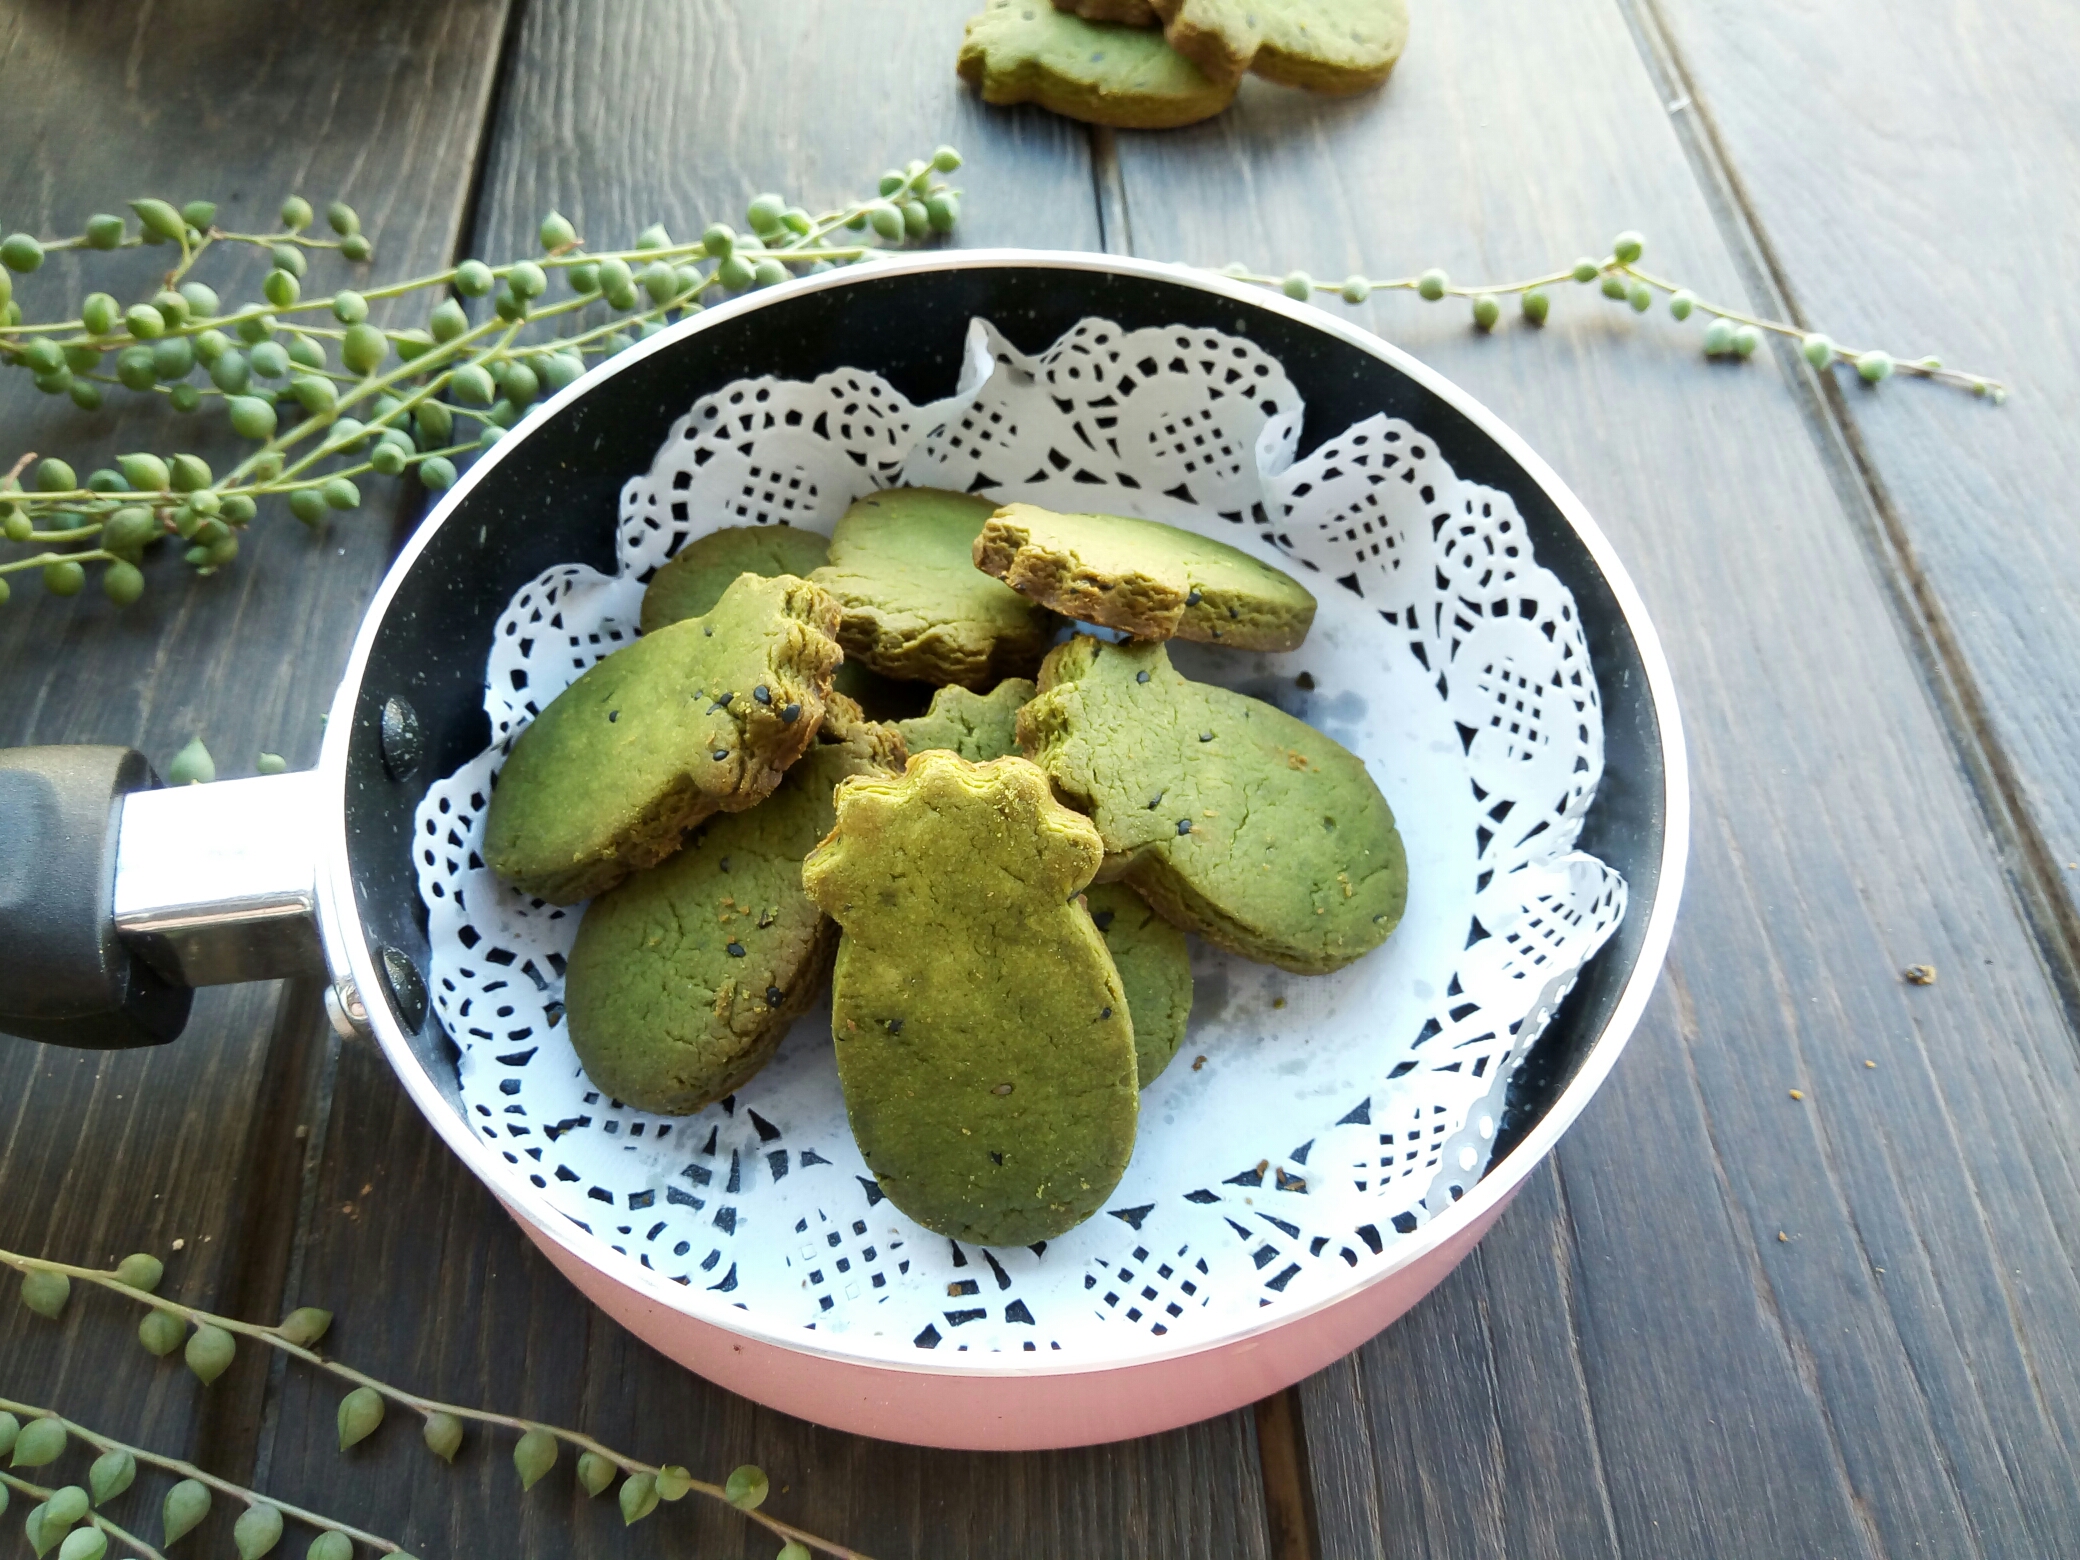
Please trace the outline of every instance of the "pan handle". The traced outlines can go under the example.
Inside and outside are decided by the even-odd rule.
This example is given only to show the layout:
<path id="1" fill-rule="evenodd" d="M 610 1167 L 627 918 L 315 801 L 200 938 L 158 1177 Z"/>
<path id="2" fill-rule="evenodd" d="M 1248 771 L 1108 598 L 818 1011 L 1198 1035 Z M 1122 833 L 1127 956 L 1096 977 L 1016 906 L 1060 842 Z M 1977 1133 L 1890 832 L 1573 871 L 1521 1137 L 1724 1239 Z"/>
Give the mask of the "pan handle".
<path id="1" fill-rule="evenodd" d="M 122 798 L 157 785 L 143 754 L 126 748 L 98 746 L 45 746 L 0 751 L 0 1033 L 82 1048 L 113 1049 L 166 1043 L 181 1033 L 193 994 L 148 964 L 119 938 L 113 912 Z"/>

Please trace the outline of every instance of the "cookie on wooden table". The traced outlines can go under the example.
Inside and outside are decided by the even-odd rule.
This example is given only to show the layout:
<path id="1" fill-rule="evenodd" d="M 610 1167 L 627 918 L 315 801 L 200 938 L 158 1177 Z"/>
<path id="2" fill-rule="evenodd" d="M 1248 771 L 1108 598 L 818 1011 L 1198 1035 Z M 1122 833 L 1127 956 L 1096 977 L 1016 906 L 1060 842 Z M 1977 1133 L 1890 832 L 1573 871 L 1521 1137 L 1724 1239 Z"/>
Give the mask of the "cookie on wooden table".
<path id="1" fill-rule="evenodd" d="M 846 656 L 887 677 L 988 689 L 1006 676 L 1031 675 L 1056 630 L 1056 620 L 1045 610 L 972 567 L 972 544 L 995 505 L 969 495 L 928 488 L 896 488 L 874 493 L 854 503 L 839 520 L 829 542 L 829 562 L 810 577 L 837 600 L 844 613 L 838 634 Z"/>
<path id="2" fill-rule="evenodd" d="M 1109 627 L 1142 639 L 1182 638 L 1248 650 L 1285 651 L 1300 647 L 1316 614 L 1316 599 L 1294 577 L 1233 547 L 1187 530 L 1147 520 L 1097 514 L 1062 514 L 1021 503 L 1000 508 L 983 527 L 972 552 L 976 567 L 1066 617 Z"/>
<path id="3" fill-rule="evenodd" d="M 1211 79 L 1233 85 L 1246 71 L 1291 86 L 1332 94 L 1356 93 L 1382 84 L 1405 48 L 1410 23 L 1406 0 L 1150 0 L 1163 21 L 1165 38 Z"/>
<path id="4" fill-rule="evenodd" d="M 1139 1087 L 1144 1090 L 1171 1062 L 1184 1038 L 1192 1005 L 1193 983 L 1186 935 L 1155 912 L 1133 889 L 1121 883 L 1093 884 L 1084 896 L 1094 924 L 1103 936 L 1119 974 L 1133 1026 Z"/>
<path id="5" fill-rule="evenodd" d="M 652 576 L 643 596 L 639 627 L 647 634 L 670 623 L 707 614 L 738 575 L 746 572 L 768 578 L 784 574 L 805 577 L 826 561 L 829 540 L 820 534 L 784 525 L 727 527 L 694 539 Z"/>
<path id="6" fill-rule="evenodd" d="M 937 690 L 926 714 L 897 723 L 909 753 L 937 749 L 950 750 L 971 761 L 982 762 L 1019 753 L 1016 732 L 1016 711 L 1038 691 L 1030 679 L 1010 678 L 985 695 L 954 685 Z"/>
<path id="7" fill-rule="evenodd" d="M 1102 845 L 1090 823 L 1053 800 L 1044 775 L 1021 757 L 975 765 L 946 750 L 914 755 L 901 779 L 851 778 L 837 790 L 837 826 L 803 866 L 805 888 L 843 928 L 832 984 L 833 1033 L 839 1077 L 855 1139 L 882 1192 L 911 1218 L 942 1235 L 989 1245 L 1028 1244 L 1057 1236 L 1097 1211 L 1120 1179 L 1132 1151 L 1138 1112 L 1135 1044 L 1126 998 L 1101 934 L 1076 899 L 1101 859 Z"/>
<path id="8" fill-rule="evenodd" d="M 1382 943 L 1398 922 L 1406 899 L 1407 862 L 1391 811 L 1360 759 L 1317 730 L 1260 700 L 1187 678 L 1173 668 L 1162 643 L 1108 644 L 1079 635 L 1050 654 L 1042 669 L 1039 694 L 1018 715 L 1020 745 L 1046 773 L 1058 797 L 1091 818 L 1119 875 L 1168 920 L 1246 958 L 1305 974 L 1333 972 Z"/>
<path id="9" fill-rule="evenodd" d="M 1124 128 L 1163 129 L 1195 123 L 1219 113 L 1233 99 L 1235 79 L 1217 82 L 1172 47 L 1157 30 L 1087 21 L 1057 8 L 1047 0 L 991 0 L 986 10 L 969 20 L 959 58 L 958 73 L 991 104 L 1033 103 L 1076 120 Z"/>
<path id="10" fill-rule="evenodd" d="M 570 1039 L 590 1081 L 611 1096 L 641 1110 L 688 1115 L 738 1090 L 768 1061 L 793 1020 L 815 1002 L 826 985 L 838 930 L 801 887 L 801 862 L 835 823 L 834 787 L 851 775 L 900 773 L 906 755 L 893 729 L 863 720 L 852 702 L 834 693 L 815 745 L 788 770 L 775 792 L 755 809 L 713 817 L 694 831 L 680 851 L 656 866 L 632 875 L 588 904 L 568 960 L 565 995 Z"/>
<path id="11" fill-rule="evenodd" d="M 708 614 L 667 626 L 609 655 L 560 693 L 522 732 L 497 779 L 485 824 L 485 858 L 494 872 L 523 891 L 561 905 L 587 899 L 676 851 L 686 831 L 718 811 L 740 811 L 764 799 L 814 739 L 839 660 L 837 604 L 826 591 L 800 578 L 740 575 Z"/>

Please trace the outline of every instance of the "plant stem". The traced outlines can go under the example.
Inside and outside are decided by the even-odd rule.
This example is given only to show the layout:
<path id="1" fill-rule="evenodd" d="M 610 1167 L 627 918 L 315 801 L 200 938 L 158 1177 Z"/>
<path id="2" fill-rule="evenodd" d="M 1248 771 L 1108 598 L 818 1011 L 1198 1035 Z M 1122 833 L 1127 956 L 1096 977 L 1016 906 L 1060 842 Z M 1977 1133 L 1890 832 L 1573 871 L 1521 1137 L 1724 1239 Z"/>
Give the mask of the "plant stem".
<path id="1" fill-rule="evenodd" d="M 91 1508 L 87 1516 L 93 1525 L 137 1551 L 142 1560 L 166 1560 L 165 1556 L 157 1549 Z M 0 1483 L 46 1502 L 56 1492 L 11 1473 L 0 1471 Z"/>

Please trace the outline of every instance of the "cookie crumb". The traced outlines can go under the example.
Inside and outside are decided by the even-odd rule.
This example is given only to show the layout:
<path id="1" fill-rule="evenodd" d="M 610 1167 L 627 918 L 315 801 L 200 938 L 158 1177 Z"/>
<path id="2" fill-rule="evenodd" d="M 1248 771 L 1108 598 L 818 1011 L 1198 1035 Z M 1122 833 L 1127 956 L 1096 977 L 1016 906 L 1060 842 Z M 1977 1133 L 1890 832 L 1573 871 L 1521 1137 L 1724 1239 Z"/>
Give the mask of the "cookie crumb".
<path id="1" fill-rule="evenodd" d="M 1921 986 L 1933 985 L 1937 979 L 1937 973 L 1933 964 L 1914 964 L 1906 967 L 1902 972 L 1902 979 L 1908 983 Z"/>
<path id="2" fill-rule="evenodd" d="M 1209 1058 L 1204 1054 L 1198 1054 L 1191 1065 L 1191 1070 L 1196 1071 L 1201 1070 Z M 176 1243 L 176 1250 L 179 1244 Z"/>
<path id="3" fill-rule="evenodd" d="M 1802 1101 L 1805 1097 L 1803 1091 L 1795 1088 L 1789 1090 L 1789 1097 L 1795 1101 Z"/>
<path id="4" fill-rule="evenodd" d="M 1777 1234 L 1777 1238 L 1780 1243 L 1788 1243 L 1789 1239 L 1788 1235 L 1784 1232 L 1780 1230 Z"/>
<path id="5" fill-rule="evenodd" d="M 1876 1065 L 1875 1061 L 1870 1059 L 1866 1059 L 1863 1065 L 1868 1069 L 1875 1069 Z"/>

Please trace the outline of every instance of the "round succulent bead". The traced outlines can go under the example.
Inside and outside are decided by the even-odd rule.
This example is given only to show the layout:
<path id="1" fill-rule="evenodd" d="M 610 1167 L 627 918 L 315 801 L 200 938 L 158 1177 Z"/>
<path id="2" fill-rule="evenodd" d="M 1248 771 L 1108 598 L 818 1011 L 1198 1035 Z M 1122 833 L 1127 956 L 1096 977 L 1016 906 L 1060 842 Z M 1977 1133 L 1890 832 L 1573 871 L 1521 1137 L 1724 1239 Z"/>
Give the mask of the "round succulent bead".
<path id="1" fill-rule="evenodd" d="M 184 294 L 172 289 L 162 289 L 147 301 L 159 312 L 169 328 L 187 324 L 191 311 L 190 302 Z"/>
<path id="2" fill-rule="evenodd" d="M 1651 289 L 1643 282 L 1635 280 L 1630 285 L 1627 294 L 1628 301 L 1635 312 L 1645 312 L 1652 307 L 1653 295 Z"/>
<path id="3" fill-rule="evenodd" d="M 290 365 L 289 353 L 279 342 L 264 340 L 252 346 L 249 355 L 251 371 L 265 378 L 279 378 L 286 374 Z"/>
<path id="4" fill-rule="evenodd" d="M 291 393 L 308 414 L 321 415 L 332 411 L 337 407 L 338 393 L 332 380 L 316 375 L 301 375 L 292 380 L 289 388 Z"/>
<path id="5" fill-rule="evenodd" d="M 1761 339 L 1760 333 L 1755 327 L 1743 324 L 1735 329 L 1732 343 L 1734 352 L 1743 359 L 1753 355 L 1759 346 Z"/>
<path id="6" fill-rule="evenodd" d="M 527 300 L 503 288 L 493 299 L 494 314 L 507 323 L 516 323 L 526 319 L 529 312 Z"/>
<path id="7" fill-rule="evenodd" d="M 5 606 L 11 597 L 12 590 L 5 576 L 0 576 L 0 606 Z"/>
<path id="8" fill-rule="evenodd" d="M 754 270 L 753 285 L 760 288 L 769 287 L 789 279 L 789 273 L 783 263 L 773 258 L 767 258 L 758 262 Z"/>
<path id="9" fill-rule="evenodd" d="M 560 213 L 552 210 L 542 220 L 538 228 L 538 239 L 544 252 L 559 250 L 575 242 L 577 235 L 574 225 Z"/>
<path id="10" fill-rule="evenodd" d="M 447 443 L 452 432 L 453 414 L 445 403 L 430 399 L 419 403 L 414 412 L 414 419 L 422 446 L 429 448 L 437 448 Z"/>
<path id="11" fill-rule="evenodd" d="M 257 505 L 253 498 L 244 494 L 233 494 L 223 497 L 221 513 L 224 519 L 235 525 L 242 525 L 250 522 L 257 515 Z"/>
<path id="12" fill-rule="evenodd" d="M 17 232 L 0 241 L 0 263 L 10 270 L 21 273 L 30 273 L 39 268 L 44 258 L 43 246 L 32 235 Z"/>
<path id="13" fill-rule="evenodd" d="M 900 191 L 908 181 L 902 172 L 890 169 L 880 176 L 877 188 L 879 195 L 885 199 Z"/>
<path id="14" fill-rule="evenodd" d="M 251 345 L 270 339 L 277 329 L 277 321 L 273 315 L 263 313 L 256 315 L 247 315 L 237 322 L 235 329 L 240 339 Z"/>
<path id="15" fill-rule="evenodd" d="M 272 437 L 278 425 L 276 409 L 265 401 L 255 397 L 232 394 L 227 403 L 229 420 L 235 433 L 245 439 L 262 442 Z"/>
<path id="16" fill-rule="evenodd" d="M 196 355 L 192 339 L 185 336 L 164 337 L 154 343 L 151 349 L 156 376 L 163 382 L 172 382 L 185 378 L 195 367 Z"/>
<path id="17" fill-rule="evenodd" d="M 1520 303 L 1521 311 L 1525 320 L 1534 325 L 1543 325 L 1547 319 L 1550 307 L 1549 295 L 1543 289 L 1530 289 L 1523 294 Z"/>
<path id="18" fill-rule="evenodd" d="M 732 292 L 742 291 L 750 287 L 755 279 L 755 270 L 742 256 L 732 253 L 718 266 L 715 274 L 721 285 Z"/>
<path id="19" fill-rule="evenodd" d="M 1619 234 L 1613 242 L 1613 255 L 1622 264 L 1630 265 L 1638 261 L 1643 252 L 1644 242 L 1643 236 L 1636 231 L 1628 230 Z"/>
<path id="20" fill-rule="evenodd" d="M 597 262 L 587 261 L 566 269 L 566 278 L 573 291 L 581 295 L 589 295 L 599 290 L 599 267 Z"/>
<path id="21" fill-rule="evenodd" d="M 959 197 L 950 191 L 937 191 L 925 197 L 924 204 L 929 225 L 933 232 L 945 233 L 953 231 L 958 222 L 960 209 Z"/>
<path id="22" fill-rule="evenodd" d="M 672 242 L 669 232 L 662 223 L 648 225 L 638 234 L 633 247 L 640 250 L 652 250 L 668 248 Z"/>
<path id="23" fill-rule="evenodd" d="M 217 210 L 216 203 L 204 200 L 195 200 L 187 203 L 181 208 L 181 215 L 188 227 L 205 233 L 213 225 Z"/>
<path id="24" fill-rule="evenodd" d="M 180 296 L 187 302 L 191 319 L 208 319 L 217 316 L 221 307 L 221 300 L 215 290 L 202 283 L 190 281 L 182 284 L 177 290 Z"/>
<path id="25" fill-rule="evenodd" d="M 128 309 L 125 314 L 125 325 L 130 335 L 141 340 L 155 339 L 164 334 L 166 321 L 156 308 L 148 304 L 138 304 Z"/>
<path id="26" fill-rule="evenodd" d="M 51 493 L 72 491 L 79 486 L 74 468 L 64 460 L 54 457 L 49 457 L 37 462 L 34 479 L 36 492 Z"/>
<path id="27" fill-rule="evenodd" d="M 312 206 L 301 196 L 291 195 L 284 200 L 279 209 L 279 217 L 284 228 L 292 232 L 299 231 L 309 226 L 313 218 Z"/>
<path id="28" fill-rule="evenodd" d="M 287 347 L 288 353 L 292 362 L 311 369 L 323 369 L 326 365 L 325 348 L 318 339 L 297 332 L 290 337 Z"/>
<path id="29" fill-rule="evenodd" d="M 81 303 L 81 321 L 88 333 L 105 336 L 115 330 L 122 319 L 122 308 L 114 297 L 104 292 L 89 294 Z"/>
<path id="30" fill-rule="evenodd" d="M 1587 257 L 1581 257 L 1574 263 L 1570 274 L 1575 282 L 1582 284 L 1594 282 L 1600 273 L 1600 267 L 1596 261 Z"/>
<path id="31" fill-rule="evenodd" d="M 329 204 L 326 212 L 328 224 L 336 234 L 344 238 L 360 232 L 360 224 L 358 216 L 351 207 L 342 202 L 335 201 Z"/>
<path id="32" fill-rule="evenodd" d="M 170 483 L 170 470 L 164 461 L 154 454 L 140 452 L 118 456 L 117 465 L 134 491 L 165 491 Z"/>
<path id="33" fill-rule="evenodd" d="M 115 249 L 121 245 L 124 235 L 124 225 L 121 217 L 108 214 L 98 214 L 89 218 L 85 228 L 85 236 L 88 247 L 103 251 Z"/>
<path id="34" fill-rule="evenodd" d="M 509 364 L 499 386 L 504 396 L 516 409 L 526 409 L 540 394 L 540 381 L 534 370 L 525 362 L 517 362 Z"/>
<path id="35" fill-rule="evenodd" d="M 490 425 L 504 429 L 508 428 L 518 419 L 519 413 L 512 402 L 508 399 L 501 397 L 485 412 L 485 418 Z"/>
<path id="36" fill-rule="evenodd" d="M 390 343 L 384 333 L 378 328 L 365 322 L 349 325 L 341 343 L 341 361 L 349 371 L 365 375 L 373 374 L 388 355 Z"/>
<path id="37" fill-rule="evenodd" d="M 478 364 L 466 364 L 455 371 L 449 382 L 450 391 L 456 400 L 469 405 L 488 406 L 496 398 L 496 389 L 488 372 Z"/>
<path id="38" fill-rule="evenodd" d="M 481 448 L 489 449 L 504 437 L 505 430 L 497 425 L 488 423 L 479 430 L 478 441 Z"/>
<path id="39" fill-rule="evenodd" d="M 748 224 L 755 233 L 765 235 L 784 229 L 784 218 L 788 203 L 783 196 L 768 192 L 754 197 L 747 206 L 746 215 Z"/>
<path id="40" fill-rule="evenodd" d="M 421 485 L 430 491 L 444 491 L 453 485 L 457 478 L 456 468 L 452 460 L 443 456 L 433 456 L 419 462 L 417 470 Z"/>
<path id="41" fill-rule="evenodd" d="M 1808 333 L 1801 342 L 1801 353 L 1810 366 L 1816 369 L 1825 368 L 1832 362 L 1836 349 L 1830 338 L 1822 333 Z"/>
<path id="42" fill-rule="evenodd" d="M 140 598 L 145 587 L 145 577 L 137 566 L 127 561 L 118 560 L 107 565 L 102 574 L 102 589 L 106 598 L 118 607 L 127 607 Z"/>
<path id="43" fill-rule="evenodd" d="M 327 507 L 321 492 L 313 488 L 297 489 L 289 495 L 289 507 L 292 515 L 307 526 L 315 527 L 323 520 Z"/>
<path id="44" fill-rule="evenodd" d="M 358 449 L 364 442 L 365 425 L 360 419 L 350 416 L 343 416 L 336 419 L 324 436 L 323 443 L 329 449 L 347 451 Z"/>
<path id="45" fill-rule="evenodd" d="M 89 474 L 85 485 L 88 490 L 99 493 L 118 493 L 131 491 L 130 485 L 120 472 L 110 468 L 98 468 Z"/>
<path id="46" fill-rule="evenodd" d="M 187 225 L 178 211 L 165 201 L 149 198 L 133 200 L 128 204 L 139 219 L 147 242 L 184 242 Z"/>
<path id="47" fill-rule="evenodd" d="M 543 268 L 531 261 L 522 261 L 512 267 L 507 276 L 507 284 L 516 297 L 529 300 L 542 296 L 547 291 L 547 278 Z"/>
<path id="48" fill-rule="evenodd" d="M 384 476 L 395 476 L 402 472 L 406 464 L 406 454 L 393 443 L 381 442 L 370 453 L 370 464 L 375 471 Z"/>
<path id="49" fill-rule="evenodd" d="M 22 350 L 22 360 L 33 373 L 50 373 L 65 365 L 63 351 L 56 342 L 47 338 L 35 338 Z"/>
<path id="50" fill-rule="evenodd" d="M 1361 304 L 1368 300 L 1371 289 L 1370 280 L 1361 275 L 1353 274 L 1345 279 L 1338 291 L 1344 302 L 1354 305 Z"/>
<path id="51" fill-rule="evenodd" d="M 331 302 L 332 314 L 340 323 L 350 325 L 362 322 L 368 318 L 369 308 L 365 296 L 348 288 L 335 294 Z"/>
<path id="52" fill-rule="evenodd" d="M 285 270 L 271 270 L 262 283 L 262 291 L 267 300 L 277 308 L 288 308 L 297 303 L 300 297 L 300 284 L 296 276 Z"/>
<path id="53" fill-rule="evenodd" d="M 547 390 L 553 393 L 562 390 L 582 376 L 585 370 L 583 360 L 573 351 L 547 354 L 538 363 L 537 372 Z"/>
<path id="54" fill-rule="evenodd" d="M 928 211 L 922 201 L 913 199 L 903 202 L 899 207 L 903 220 L 905 236 L 912 239 L 921 238 L 930 231 Z"/>
<path id="55" fill-rule="evenodd" d="M 1492 294 L 1483 294 L 1473 299 L 1472 310 L 1473 321 L 1476 327 L 1484 331 L 1492 329 L 1500 317 L 1500 303 Z"/>
<path id="56" fill-rule="evenodd" d="M 84 569 L 79 563 L 67 560 L 45 565 L 41 572 L 44 586 L 49 593 L 61 597 L 70 597 L 79 594 L 85 583 Z"/>
<path id="57" fill-rule="evenodd" d="M 696 266 L 689 264 L 676 266 L 674 272 L 678 296 L 696 292 L 702 284 L 703 276 Z"/>
<path id="58" fill-rule="evenodd" d="M 290 243 L 278 243 L 269 248 L 272 268 L 284 271 L 300 280 L 307 274 L 307 261 L 301 247 Z"/>
<path id="59" fill-rule="evenodd" d="M 736 233 L 727 224 L 715 223 L 705 229 L 702 238 L 703 251 L 711 258 L 724 259 L 733 253 L 736 241 Z"/>
<path id="60" fill-rule="evenodd" d="M 815 220 L 806 209 L 798 206 L 790 206 L 783 212 L 782 221 L 786 230 L 794 234 L 804 236 L 812 232 L 815 226 Z M 952 192 L 941 192 L 950 196 Z"/>
<path id="61" fill-rule="evenodd" d="M 1670 312 L 1678 320 L 1686 320 L 1693 311 L 1696 302 L 1694 294 L 1687 289 L 1678 289 L 1670 298 Z"/>
<path id="62" fill-rule="evenodd" d="M 67 388 L 67 392 L 76 407 L 80 410 L 90 412 L 99 410 L 103 403 L 101 387 L 90 379 L 74 378 Z"/>
<path id="63" fill-rule="evenodd" d="M 64 364 L 76 374 L 90 373 L 98 369 L 103 353 L 99 350 L 90 346 L 75 344 L 62 347 L 61 354 Z M 192 355 L 189 361 L 192 367 Z"/>
<path id="64" fill-rule="evenodd" d="M 341 510 L 350 510 L 359 506 L 361 500 L 358 487 L 347 477 L 336 476 L 327 480 L 319 490 L 326 505 L 331 508 Z"/>
<path id="65" fill-rule="evenodd" d="M 220 330 L 210 329 L 199 333 L 193 338 L 197 359 L 207 365 L 213 365 L 227 352 L 232 350 L 232 339 Z"/>
<path id="66" fill-rule="evenodd" d="M 365 235 L 355 234 L 344 239 L 340 246 L 340 252 L 343 258 L 351 262 L 360 263 L 365 262 L 372 258 L 372 245 Z"/>
<path id="67" fill-rule="evenodd" d="M 902 239 L 904 232 L 904 223 L 902 214 L 896 206 L 884 200 L 869 209 L 869 221 L 875 233 L 884 240 L 892 242 Z"/>
<path id="68" fill-rule="evenodd" d="M 464 261 L 457 267 L 454 279 L 456 290 L 466 297 L 481 297 L 490 293 L 495 285 L 496 279 L 489 267 L 480 260 L 470 259 Z"/>
<path id="69" fill-rule="evenodd" d="M 100 545 L 106 550 L 128 557 L 139 555 L 144 547 L 162 533 L 150 509 L 140 506 L 127 506 L 115 511 L 104 524 Z"/>
<path id="70" fill-rule="evenodd" d="M 62 363 L 55 371 L 34 375 L 33 382 L 40 392 L 49 395 L 67 394 L 73 381 L 72 371 Z"/>
<path id="71" fill-rule="evenodd" d="M 1735 329 L 1734 322 L 1722 317 L 1715 317 L 1706 328 L 1703 341 L 1703 349 L 1707 356 L 1720 356 L 1732 351 Z"/>
<path id="72" fill-rule="evenodd" d="M 1422 273 L 1417 282 L 1417 292 L 1426 300 L 1435 301 L 1444 297 L 1449 285 L 1448 278 L 1445 272 L 1439 268 L 1432 268 Z"/>
<path id="73" fill-rule="evenodd" d="M 1629 291 L 1626 279 L 1621 275 L 1614 273 L 1603 277 L 1600 289 L 1604 297 L 1619 301 L 1628 299 Z"/>
<path id="74" fill-rule="evenodd" d="M 213 384 L 228 395 L 237 396 L 248 387 L 251 377 L 251 365 L 245 355 L 235 350 L 226 350 L 209 365 L 209 374 Z"/>
<path id="75" fill-rule="evenodd" d="M 1311 277 L 1303 271 L 1296 270 L 1287 274 L 1280 285 L 1286 297 L 1299 301 L 1306 301 L 1311 297 L 1314 287 Z"/>
<path id="76" fill-rule="evenodd" d="M 647 263 L 639 276 L 640 284 L 654 302 L 663 303 L 680 291 L 676 270 L 669 262 L 658 260 Z"/>
<path id="77" fill-rule="evenodd" d="M 1857 373 L 1865 382 L 1875 384 L 1890 377 L 1894 369 L 1894 362 L 1889 353 L 1874 349 L 1860 354 L 1856 360 Z"/>
<path id="78" fill-rule="evenodd" d="M 949 173 L 958 169 L 963 161 L 961 153 L 954 147 L 942 144 L 935 151 L 931 160 L 932 167 L 942 173 Z"/>
<path id="79" fill-rule="evenodd" d="M 18 509 L 9 508 L 5 513 L 4 520 L 0 520 L 0 532 L 11 542 L 20 543 L 28 541 L 33 537 L 35 528 L 29 517 Z"/>
<path id="80" fill-rule="evenodd" d="M 195 493 L 210 486 L 213 479 L 212 469 L 204 459 L 192 454 L 183 453 L 174 455 L 170 463 L 169 475 L 171 490 L 177 493 Z"/>

